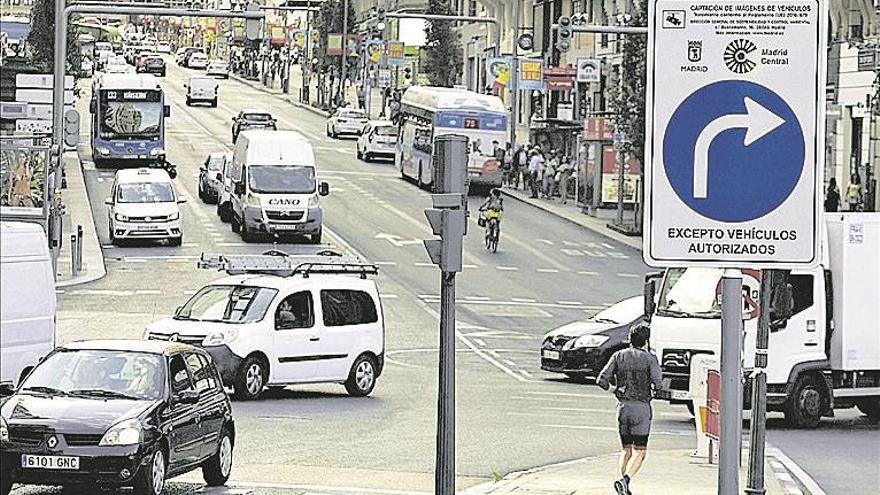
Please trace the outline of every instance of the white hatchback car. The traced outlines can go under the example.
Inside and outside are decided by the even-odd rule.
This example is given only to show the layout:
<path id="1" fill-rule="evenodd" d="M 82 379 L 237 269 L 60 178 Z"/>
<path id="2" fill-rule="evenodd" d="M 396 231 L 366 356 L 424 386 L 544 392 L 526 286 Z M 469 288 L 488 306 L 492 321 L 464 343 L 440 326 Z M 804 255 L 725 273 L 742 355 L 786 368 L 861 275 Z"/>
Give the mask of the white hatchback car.
<path id="1" fill-rule="evenodd" d="M 347 134 L 360 135 L 368 121 L 365 111 L 357 109 L 339 108 L 328 118 L 326 125 L 326 135 L 335 138 L 342 134 Z"/>
<path id="2" fill-rule="evenodd" d="M 342 383 L 351 396 L 365 396 L 371 393 L 384 367 L 384 318 L 377 285 L 367 275 L 376 274 L 376 267 L 337 256 L 290 256 L 276 250 L 262 255 L 238 255 L 202 257 L 199 267 L 225 270 L 230 276 L 208 284 L 177 309 L 174 316 L 148 325 L 143 338 L 178 341 L 201 347 L 212 355 L 225 385 L 232 385 L 236 398 L 247 400 L 257 399 L 266 386 L 273 387 L 309 383 Z"/>
<path id="3" fill-rule="evenodd" d="M 378 120 L 380 121 L 370 121 L 364 128 L 358 139 L 357 148 L 357 157 L 365 161 L 370 161 L 374 158 L 379 157 L 395 158 L 398 136 L 398 128 L 390 121 Z"/>
<path id="4" fill-rule="evenodd" d="M 108 207 L 108 225 L 110 241 L 115 245 L 124 240 L 133 239 L 167 239 L 170 246 L 181 246 L 183 237 L 179 204 L 186 202 L 185 198 L 178 195 L 167 172 L 161 169 L 140 168 L 117 170 L 111 192 L 111 196 L 105 199 L 105 203 Z"/>
<path id="5" fill-rule="evenodd" d="M 208 65 L 206 71 L 206 76 L 218 77 L 226 79 L 230 78 L 229 77 L 229 69 L 228 65 L 225 61 L 221 60 L 211 60 Z"/>
<path id="6" fill-rule="evenodd" d="M 199 52 L 195 52 L 190 55 L 187 61 L 186 67 L 193 69 L 206 69 L 208 65 L 209 60 L 207 55 L 203 53 Z"/>

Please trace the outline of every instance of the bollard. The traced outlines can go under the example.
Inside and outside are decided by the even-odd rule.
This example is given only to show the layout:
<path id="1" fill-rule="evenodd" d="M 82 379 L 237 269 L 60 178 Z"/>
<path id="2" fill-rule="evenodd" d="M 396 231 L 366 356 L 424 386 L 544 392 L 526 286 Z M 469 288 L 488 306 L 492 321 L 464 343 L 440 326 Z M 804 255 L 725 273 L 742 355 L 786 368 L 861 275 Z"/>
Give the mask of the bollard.
<path id="1" fill-rule="evenodd" d="M 82 225 L 78 225 L 77 230 L 76 257 L 76 261 L 77 273 L 81 273 L 83 266 L 83 230 Z"/>
<path id="2" fill-rule="evenodd" d="M 78 276 L 78 267 L 76 262 L 77 246 L 77 236 L 73 233 L 70 240 L 71 258 L 71 277 L 75 277 Z"/>

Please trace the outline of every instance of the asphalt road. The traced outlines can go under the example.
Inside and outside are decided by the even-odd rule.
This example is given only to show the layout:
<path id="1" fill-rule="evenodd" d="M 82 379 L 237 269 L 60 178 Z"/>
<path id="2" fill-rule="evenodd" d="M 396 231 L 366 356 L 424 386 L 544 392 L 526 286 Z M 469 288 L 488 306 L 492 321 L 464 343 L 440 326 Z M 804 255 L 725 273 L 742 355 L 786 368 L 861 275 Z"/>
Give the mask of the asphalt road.
<path id="1" fill-rule="evenodd" d="M 196 269 L 195 261 L 201 252 L 258 253 L 274 246 L 268 243 L 246 244 L 215 216 L 215 206 L 202 204 L 196 194 L 198 167 L 209 152 L 231 149 L 230 118 L 246 107 L 263 107 L 279 118 L 279 129 L 296 129 L 312 140 L 319 163 L 319 179 L 329 181 L 332 194 L 324 199 L 325 243 L 380 264 L 379 284 L 387 323 L 388 366 L 371 398 L 352 399 L 337 385 L 290 387 L 257 402 L 233 403 L 239 432 L 232 479 L 245 484 L 264 483 L 253 493 L 274 493 L 266 484 L 281 483 L 288 493 L 311 493 L 359 493 L 358 489 L 431 491 L 433 482 L 439 294 L 439 270 L 430 264 L 420 240 L 433 237 L 421 209 L 431 206 L 429 194 L 400 179 L 391 162 L 367 164 L 356 159 L 353 140 L 332 140 L 324 135 L 324 119 L 234 80 L 221 82 L 219 108 L 187 107 L 182 103 L 187 72 L 171 64 L 163 84 L 173 109 L 167 125 L 169 159 L 178 166 L 177 188 L 190 200 L 182 208 L 185 238 L 181 248 L 152 243 L 115 248 L 109 245 L 105 199 L 109 194 L 113 170 L 97 170 L 86 161 L 86 182 L 109 273 L 103 280 L 59 293 L 59 341 L 114 337 L 140 338 L 146 324 L 166 316 L 203 285 L 222 274 Z M 507 200 L 498 253 L 486 252 L 475 219 L 471 219 L 465 244 L 464 271 L 457 277 L 457 357 L 458 485 L 460 489 L 512 471 L 618 450 L 613 398 L 595 387 L 567 382 L 540 370 L 537 350 L 543 333 L 557 326 L 584 317 L 619 300 L 639 293 L 646 268 L 637 251 L 529 206 Z M 880 428 L 854 413 L 845 413 L 843 420 L 826 423 L 818 432 L 771 429 L 769 438 L 833 493 L 858 493 L 878 479 Z M 685 409 L 656 402 L 651 444 L 656 450 L 693 447 L 693 424 Z M 844 472 L 823 454 L 836 449 L 847 459 L 858 449 L 853 471 Z M 283 244 L 276 247 L 301 254 L 318 248 L 304 244 Z M 52 493 L 44 489 L 27 489 L 13 493 Z M 174 493 L 193 493 L 190 487 L 178 486 Z M 471 197 L 470 206 L 474 212 L 481 198 Z M 817 434 L 828 450 L 816 449 Z M 80 155 L 89 160 L 88 146 L 82 146 Z M 198 474 L 183 479 L 198 481 Z"/>

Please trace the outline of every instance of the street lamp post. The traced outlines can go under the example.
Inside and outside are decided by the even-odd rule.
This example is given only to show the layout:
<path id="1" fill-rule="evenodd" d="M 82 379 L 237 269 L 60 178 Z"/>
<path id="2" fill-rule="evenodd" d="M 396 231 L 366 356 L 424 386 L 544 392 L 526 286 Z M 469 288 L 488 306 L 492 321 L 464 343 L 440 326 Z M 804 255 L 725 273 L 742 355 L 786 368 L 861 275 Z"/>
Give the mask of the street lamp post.
<path id="1" fill-rule="evenodd" d="M 348 43 L 348 12 L 349 0 L 343 0 L 343 22 L 342 45 L 341 65 L 340 70 L 339 92 L 338 101 L 340 106 L 344 105 L 345 98 L 347 71 Z"/>

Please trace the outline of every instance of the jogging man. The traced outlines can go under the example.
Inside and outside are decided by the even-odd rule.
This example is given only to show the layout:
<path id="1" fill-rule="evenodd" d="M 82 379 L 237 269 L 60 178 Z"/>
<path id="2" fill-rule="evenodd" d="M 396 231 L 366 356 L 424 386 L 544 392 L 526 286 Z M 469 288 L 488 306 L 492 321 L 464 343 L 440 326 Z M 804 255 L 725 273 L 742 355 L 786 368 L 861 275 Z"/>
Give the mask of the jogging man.
<path id="1" fill-rule="evenodd" d="M 611 391 L 618 399 L 617 413 L 622 451 L 619 464 L 621 479 L 614 482 L 614 487 L 619 495 L 630 495 L 629 484 L 639 470 L 645 458 L 652 417 L 651 401 L 655 391 L 662 390 L 662 375 L 657 358 L 647 350 L 647 344 L 650 334 L 650 327 L 645 323 L 640 323 L 630 328 L 629 336 L 631 347 L 617 352 L 613 355 L 598 377 L 597 383 L 601 388 Z"/>

